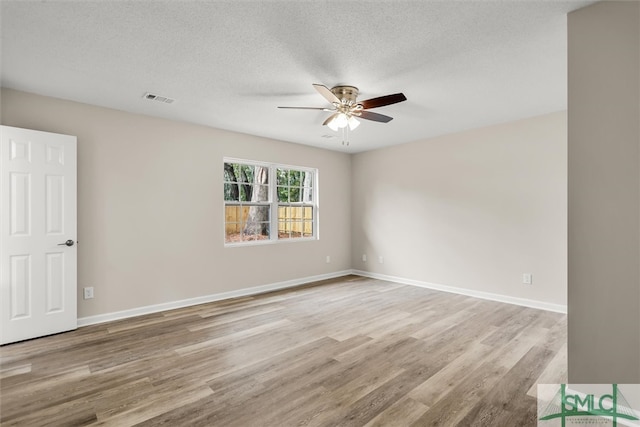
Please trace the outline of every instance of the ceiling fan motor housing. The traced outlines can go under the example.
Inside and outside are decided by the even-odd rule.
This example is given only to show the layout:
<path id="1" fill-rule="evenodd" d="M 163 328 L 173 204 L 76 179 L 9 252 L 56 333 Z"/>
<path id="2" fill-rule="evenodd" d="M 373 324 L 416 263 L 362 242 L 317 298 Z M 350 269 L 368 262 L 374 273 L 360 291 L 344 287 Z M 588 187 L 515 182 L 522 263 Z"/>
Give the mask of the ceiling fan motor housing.
<path id="1" fill-rule="evenodd" d="M 331 89 L 332 93 L 345 104 L 351 105 L 356 103 L 356 100 L 359 92 L 357 87 L 351 86 L 336 86 Z"/>

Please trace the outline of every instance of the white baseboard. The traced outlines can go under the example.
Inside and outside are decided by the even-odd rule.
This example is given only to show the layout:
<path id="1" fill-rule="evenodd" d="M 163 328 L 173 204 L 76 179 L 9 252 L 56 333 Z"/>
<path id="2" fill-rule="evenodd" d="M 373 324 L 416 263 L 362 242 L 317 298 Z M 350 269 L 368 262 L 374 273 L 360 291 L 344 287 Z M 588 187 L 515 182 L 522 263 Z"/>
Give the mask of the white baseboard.
<path id="1" fill-rule="evenodd" d="M 359 270 L 345 270 L 336 272 L 258 286 L 181 300 L 135 308 L 126 310 L 85 317 L 78 319 L 78 327 L 91 325 L 169 310 L 222 300 L 246 296 L 250 296 L 298 286 L 318 281 L 331 279 L 351 274 L 398 283 L 416 286 L 430 289 L 512 304 L 566 314 L 568 306 L 497 294 L 454 287 L 370 272 Z"/>
<path id="2" fill-rule="evenodd" d="M 294 287 L 313 282 L 335 278 L 351 274 L 351 270 L 345 270 L 336 272 L 297 279 L 258 286 L 192 298 L 147 306 L 109 313 L 78 318 L 78 327 L 86 326 L 143 315 L 216 301 L 246 296 L 250 296 L 283 289 Z"/>
<path id="3" fill-rule="evenodd" d="M 432 283 L 381 274 L 358 270 L 352 270 L 351 274 L 398 283 L 410 285 L 441 291 L 469 296 L 489 300 L 517 305 L 566 314 L 568 306 L 540 301 L 485 292 Z"/>

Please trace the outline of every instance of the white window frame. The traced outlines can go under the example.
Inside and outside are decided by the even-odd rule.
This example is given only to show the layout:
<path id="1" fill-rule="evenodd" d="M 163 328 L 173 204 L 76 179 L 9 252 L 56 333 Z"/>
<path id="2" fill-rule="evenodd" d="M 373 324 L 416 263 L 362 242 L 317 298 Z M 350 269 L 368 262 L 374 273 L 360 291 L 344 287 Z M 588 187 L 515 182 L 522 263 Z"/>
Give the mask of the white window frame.
<path id="1" fill-rule="evenodd" d="M 223 157 L 223 172 L 222 176 L 224 177 L 224 163 L 236 163 L 251 166 L 259 166 L 269 168 L 269 194 L 268 201 L 260 204 L 269 205 L 270 212 L 269 225 L 269 239 L 234 242 L 226 242 L 226 206 L 235 204 L 236 203 L 224 200 L 224 192 L 223 195 L 223 238 L 225 247 L 248 246 L 290 242 L 307 242 L 319 239 L 319 216 L 318 218 L 319 204 L 318 177 L 319 173 L 317 168 L 313 168 L 301 166 L 259 161 L 229 157 Z M 313 219 L 312 224 L 312 236 L 306 237 L 284 238 L 280 240 L 278 230 L 278 207 L 282 204 L 278 201 L 277 192 L 278 185 L 277 180 L 277 169 L 285 169 L 309 172 L 312 178 L 312 203 L 311 203 Z M 238 205 L 251 205 L 251 202 L 237 202 Z M 227 181 L 223 178 L 223 184 Z"/>

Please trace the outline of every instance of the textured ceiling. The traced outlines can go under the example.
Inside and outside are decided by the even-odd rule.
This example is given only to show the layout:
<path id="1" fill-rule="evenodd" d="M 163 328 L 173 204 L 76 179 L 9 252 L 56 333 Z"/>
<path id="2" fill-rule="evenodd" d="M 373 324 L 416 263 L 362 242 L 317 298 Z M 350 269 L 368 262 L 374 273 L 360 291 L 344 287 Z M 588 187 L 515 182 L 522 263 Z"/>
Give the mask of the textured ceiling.
<path id="1" fill-rule="evenodd" d="M 357 152 L 566 109 L 566 13 L 594 2 L 588 1 L 137 1 L 1 1 L 2 51 L 1 86 L 75 101 L 336 150 Z M 403 91 L 409 101 L 373 110 L 395 118 L 386 124 L 362 120 L 361 126 L 350 134 L 350 147 L 342 147 L 340 135 L 321 125 L 329 113 L 320 111 L 282 110 L 276 106 L 327 106 L 326 102 L 310 84 L 352 84 L 360 89 L 359 100 Z M 176 99 L 168 105 L 142 99 L 146 91 Z"/>

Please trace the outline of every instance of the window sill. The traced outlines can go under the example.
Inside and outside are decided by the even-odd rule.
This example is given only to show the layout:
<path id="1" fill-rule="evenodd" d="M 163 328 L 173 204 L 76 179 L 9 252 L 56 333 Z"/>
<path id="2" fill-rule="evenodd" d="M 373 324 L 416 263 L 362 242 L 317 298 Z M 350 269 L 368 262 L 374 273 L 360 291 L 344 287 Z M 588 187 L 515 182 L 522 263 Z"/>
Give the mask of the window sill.
<path id="1" fill-rule="evenodd" d="M 242 242 L 224 243 L 224 247 L 242 247 L 259 246 L 286 243 L 307 242 L 320 240 L 316 237 L 308 237 L 306 238 L 278 239 L 270 240 L 258 240 L 254 241 Z"/>

